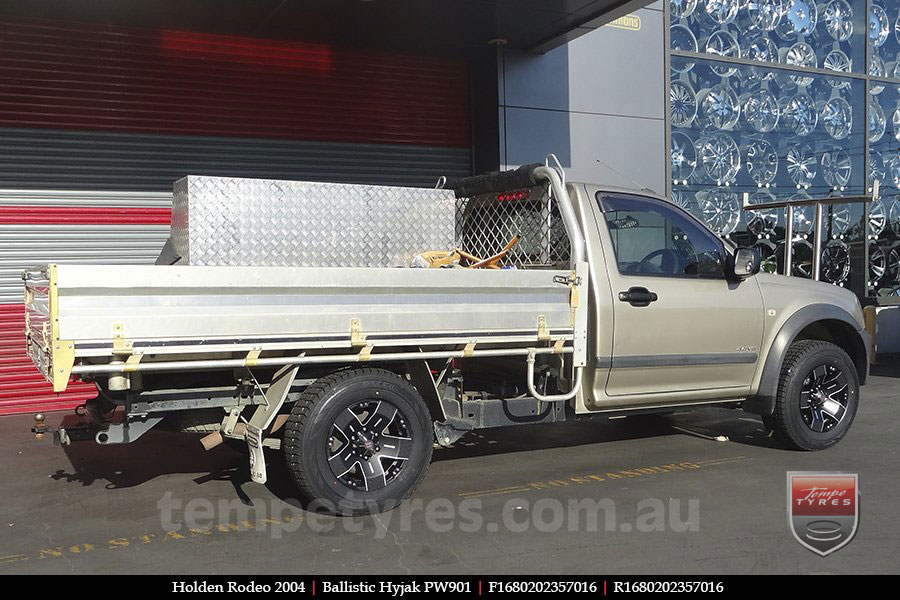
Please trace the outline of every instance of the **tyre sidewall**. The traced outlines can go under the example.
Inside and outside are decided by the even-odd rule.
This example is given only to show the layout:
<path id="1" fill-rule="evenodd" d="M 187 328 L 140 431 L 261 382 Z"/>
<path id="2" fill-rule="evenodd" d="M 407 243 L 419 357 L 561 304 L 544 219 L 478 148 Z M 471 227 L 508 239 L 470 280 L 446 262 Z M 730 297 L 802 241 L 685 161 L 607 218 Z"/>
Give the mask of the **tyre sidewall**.
<path id="1" fill-rule="evenodd" d="M 784 404 L 785 424 L 790 429 L 790 436 L 800 445 L 809 449 L 822 449 L 832 446 L 843 438 L 855 418 L 859 401 L 859 381 L 855 366 L 846 354 L 835 346 L 824 346 L 804 353 L 787 374 L 790 378 L 785 390 Z M 822 364 L 834 366 L 842 371 L 848 380 L 847 414 L 840 423 L 827 432 L 815 432 L 807 426 L 800 411 L 800 395 L 804 380 L 814 368 Z"/>
<path id="2" fill-rule="evenodd" d="M 353 514 L 365 512 L 382 512 L 394 508 L 419 482 L 430 460 L 433 442 L 430 419 L 424 404 L 413 387 L 394 375 L 366 373 L 340 382 L 331 389 L 312 411 L 301 445 L 301 458 L 306 472 L 310 474 L 310 483 L 317 495 L 320 506 L 311 507 L 344 514 Z M 335 477 L 328 463 L 328 442 L 334 421 L 341 412 L 363 401 L 380 399 L 393 403 L 404 416 L 413 439 L 412 454 L 395 479 L 382 489 L 371 492 L 356 490 L 345 485 Z"/>

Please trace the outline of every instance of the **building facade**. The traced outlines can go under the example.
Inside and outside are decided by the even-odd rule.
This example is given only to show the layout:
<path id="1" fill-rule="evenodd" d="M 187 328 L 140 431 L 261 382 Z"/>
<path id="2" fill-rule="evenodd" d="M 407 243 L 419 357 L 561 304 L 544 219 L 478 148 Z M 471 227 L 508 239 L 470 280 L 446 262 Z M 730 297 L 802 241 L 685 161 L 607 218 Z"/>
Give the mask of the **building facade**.
<path id="1" fill-rule="evenodd" d="M 555 151 L 575 179 L 653 190 L 689 210 L 724 238 L 760 250 L 766 271 L 784 272 L 785 209 L 764 209 L 766 203 L 814 198 L 834 199 L 823 207 L 820 279 L 853 290 L 865 302 L 890 305 L 900 289 L 900 155 L 900 3 L 896 0 L 674 0 L 652 4 L 544 56 L 508 55 L 502 60 L 501 144 L 507 166 L 541 158 L 541 152 Z M 802 277 L 813 276 L 813 206 L 797 206 L 792 221 L 791 275 Z M 871 203 L 840 203 L 840 198 L 870 195 L 876 180 L 880 183 L 880 199 Z M 744 196 L 760 210 L 743 211 Z M 542 86 L 541 80 L 561 83 Z"/>

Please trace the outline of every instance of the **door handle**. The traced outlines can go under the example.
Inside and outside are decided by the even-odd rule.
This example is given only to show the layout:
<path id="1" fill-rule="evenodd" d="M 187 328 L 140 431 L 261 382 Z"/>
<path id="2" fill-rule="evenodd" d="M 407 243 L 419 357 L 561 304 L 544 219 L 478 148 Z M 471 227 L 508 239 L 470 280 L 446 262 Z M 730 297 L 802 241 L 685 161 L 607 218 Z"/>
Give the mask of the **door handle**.
<path id="1" fill-rule="evenodd" d="M 658 295 L 643 287 L 630 287 L 627 291 L 619 292 L 618 297 L 620 301 L 627 302 L 636 307 L 644 307 L 658 300 Z"/>

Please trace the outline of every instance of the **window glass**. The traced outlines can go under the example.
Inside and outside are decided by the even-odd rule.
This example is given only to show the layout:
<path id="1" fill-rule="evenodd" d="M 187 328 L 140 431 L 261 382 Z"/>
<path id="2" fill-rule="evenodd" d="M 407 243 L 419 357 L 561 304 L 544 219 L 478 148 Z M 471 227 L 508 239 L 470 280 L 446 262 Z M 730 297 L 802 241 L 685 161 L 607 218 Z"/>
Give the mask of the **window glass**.
<path id="1" fill-rule="evenodd" d="M 609 232 L 612 239 L 619 272 L 623 274 L 635 274 L 678 277 L 723 276 L 724 251 L 721 241 L 680 210 L 658 201 L 629 196 L 601 196 L 600 200 Z"/>

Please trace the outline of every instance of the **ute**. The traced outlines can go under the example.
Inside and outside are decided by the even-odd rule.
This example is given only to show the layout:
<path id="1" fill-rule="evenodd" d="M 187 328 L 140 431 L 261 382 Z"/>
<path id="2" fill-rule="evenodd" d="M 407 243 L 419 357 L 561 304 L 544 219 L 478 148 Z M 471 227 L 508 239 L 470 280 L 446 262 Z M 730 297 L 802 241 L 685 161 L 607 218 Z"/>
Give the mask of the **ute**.
<path id="1" fill-rule="evenodd" d="M 818 451 L 839 442 L 852 424 L 869 368 L 871 343 L 856 296 L 832 285 L 760 272 L 760 255 L 753 249 L 732 247 L 684 210 L 653 194 L 564 181 L 562 170 L 538 164 L 454 181 L 443 190 L 199 177 L 184 178 L 175 184 L 172 235 L 156 266 L 51 264 L 24 272 L 28 351 L 41 372 L 62 392 L 72 378 L 95 382 L 99 395 L 85 405 L 79 425 L 50 430 L 40 414 L 34 430 L 64 443 L 90 438 L 105 446 L 133 442 L 158 424 L 207 433 L 201 440 L 207 449 L 225 442 L 247 448 L 252 480 L 267 481 L 267 454 L 279 450 L 301 495 L 345 515 L 391 509 L 411 494 L 423 479 L 435 446 L 450 446 L 467 432 L 483 428 L 560 422 L 569 418 L 616 415 L 708 404 L 729 404 L 757 414 L 789 448 Z"/>

